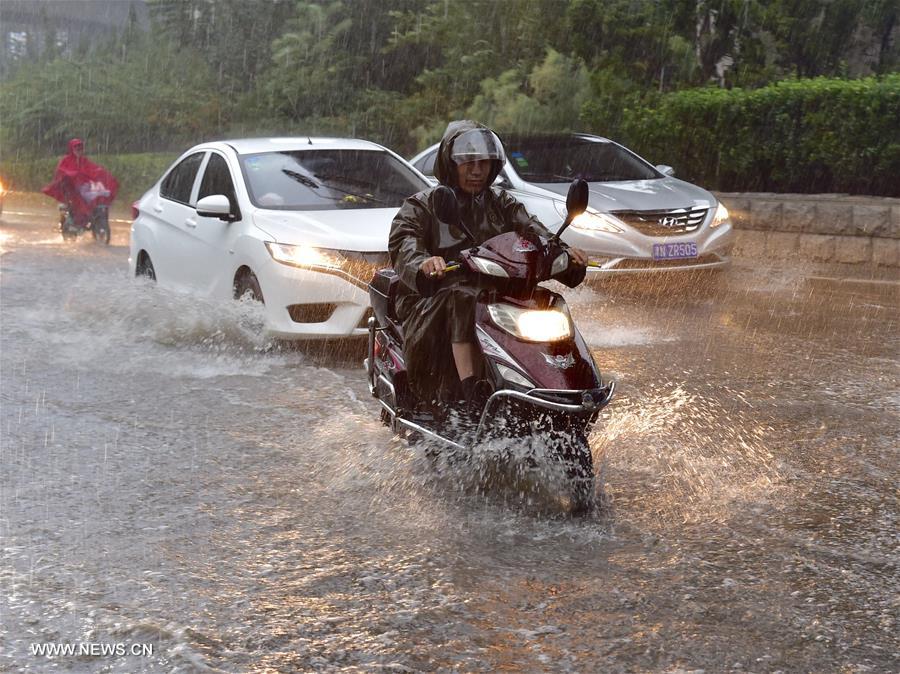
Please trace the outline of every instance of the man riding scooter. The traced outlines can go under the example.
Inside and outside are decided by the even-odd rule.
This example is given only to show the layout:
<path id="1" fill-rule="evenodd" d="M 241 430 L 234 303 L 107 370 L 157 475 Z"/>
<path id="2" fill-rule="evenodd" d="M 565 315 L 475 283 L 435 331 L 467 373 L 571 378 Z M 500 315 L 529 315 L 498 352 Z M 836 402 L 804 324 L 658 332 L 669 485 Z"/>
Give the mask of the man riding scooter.
<path id="1" fill-rule="evenodd" d="M 469 119 L 449 123 L 440 145 L 435 166 L 435 175 L 440 183 L 452 189 L 459 203 L 460 225 L 442 222 L 437 216 L 434 201 L 435 187 L 407 198 L 393 221 L 389 239 L 389 248 L 393 267 L 402 282 L 396 299 L 396 310 L 403 327 L 405 360 L 411 387 L 420 400 L 445 403 L 465 400 L 470 411 L 480 410 L 479 382 L 482 364 L 476 343 L 474 310 L 480 287 L 465 276 L 447 276 L 448 261 L 457 260 L 461 252 L 504 232 L 516 232 L 524 239 L 551 238 L 550 232 L 505 190 L 492 186 L 505 161 L 505 154 L 500 140 L 490 129 Z M 567 250 L 573 263 L 582 267 L 588 262 L 584 251 L 559 244 Z"/>

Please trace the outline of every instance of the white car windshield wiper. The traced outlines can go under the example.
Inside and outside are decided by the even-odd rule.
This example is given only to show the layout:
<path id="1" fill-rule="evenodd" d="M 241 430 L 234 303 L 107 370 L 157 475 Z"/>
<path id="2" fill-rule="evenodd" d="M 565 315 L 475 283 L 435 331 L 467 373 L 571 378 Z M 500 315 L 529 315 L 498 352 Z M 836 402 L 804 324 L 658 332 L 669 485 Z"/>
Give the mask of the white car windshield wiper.
<path id="1" fill-rule="evenodd" d="M 296 181 L 312 189 L 318 189 L 321 185 L 312 179 L 298 172 L 285 168 L 281 168 L 282 172 Z"/>
<path id="2" fill-rule="evenodd" d="M 392 205 L 385 200 L 376 198 L 370 194 L 361 194 L 340 188 L 327 181 L 332 178 L 349 182 L 354 180 L 340 176 L 329 176 L 320 183 L 298 172 L 285 168 L 281 168 L 282 172 L 296 181 L 312 189 L 317 189 L 324 186 L 330 190 L 343 193 L 346 197 L 337 197 L 320 194 L 319 197 L 325 199 L 329 199 L 337 203 L 352 203 L 355 198 L 364 202 L 369 202 L 387 205 Z M 368 184 L 362 181 L 355 181 L 359 184 Z"/>
<path id="3" fill-rule="evenodd" d="M 392 205 L 383 199 L 379 199 L 370 194 L 366 193 L 361 194 L 344 189 L 336 186 L 332 181 L 338 181 L 354 185 L 366 187 L 372 184 L 367 180 L 353 178 L 341 175 L 332 175 L 330 174 L 326 176 L 316 175 L 324 182 L 322 183 L 330 189 L 343 193 L 348 196 L 380 204 Z"/>

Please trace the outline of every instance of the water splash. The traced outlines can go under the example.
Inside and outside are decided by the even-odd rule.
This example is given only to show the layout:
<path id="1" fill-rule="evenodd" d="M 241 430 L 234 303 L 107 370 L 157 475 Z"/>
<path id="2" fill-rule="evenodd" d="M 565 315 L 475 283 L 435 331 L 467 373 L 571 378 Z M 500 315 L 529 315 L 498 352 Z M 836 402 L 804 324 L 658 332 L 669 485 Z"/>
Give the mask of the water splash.
<path id="1" fill-rule="evenodd" d="M 759 419 L 753 403 L 737 391 L 728 391 L 732 404 L 726 408 L 728 397 L 717 399 L 692 390 L 682 382 L 652 385 L 642 395 L 620 396 L 595 437 L 595 452 L 606 456 L 608 468 L 607 484 L 613 503 L 634 518 L 658 518 L 664 521 L 683 520 L 713 520 L 727 517 L 738 502 L 743 510 L 750 501 L 765 502 L 786 475 L 786 469 L 769 447 L 767 436 L 772 429 Z"/>

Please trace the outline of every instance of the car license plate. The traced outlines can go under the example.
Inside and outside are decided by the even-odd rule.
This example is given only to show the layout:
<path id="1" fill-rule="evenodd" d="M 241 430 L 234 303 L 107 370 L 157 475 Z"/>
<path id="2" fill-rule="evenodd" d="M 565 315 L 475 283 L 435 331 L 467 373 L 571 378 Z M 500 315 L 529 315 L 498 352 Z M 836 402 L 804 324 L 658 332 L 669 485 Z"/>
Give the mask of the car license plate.
<path id="1" fill-rule="evenodd" d="M 675 243 L 653 244 L 653 260 L 659 260 L 682 259 L 698 257 L 696 242 L 682 242 L 680 243 Z"/>

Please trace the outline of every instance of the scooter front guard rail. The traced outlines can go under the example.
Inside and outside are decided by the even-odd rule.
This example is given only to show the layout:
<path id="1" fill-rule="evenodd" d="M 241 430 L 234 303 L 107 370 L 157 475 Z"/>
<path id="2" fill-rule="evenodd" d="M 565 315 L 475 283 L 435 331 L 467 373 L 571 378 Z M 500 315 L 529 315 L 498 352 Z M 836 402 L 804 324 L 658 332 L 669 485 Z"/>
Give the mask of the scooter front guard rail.
<path id="1" fill-rule="evenodd" d="M 486 404 L 481 416 L 475 437 L 476 442 L 480 441 L 486 433 L 488 420 L 494 408 L 506 400 L 517 400 L 552 411 L 581 415 L 591 415 L 598 412 L 609 403 L 613 396 L 615 389 L 615 381 L 610 381 L 606 386 L 600 389 L 602 396 L 599 401 L 595 400 L 591 405 L 579 404 L 569 404 L 550 401 L 528 393 L 505 389 L 497 391 L 491 395 Z M 563 393 L 563 391 L 551 391 L 555 393 Z M 533 389 L 534 392 L 538 392 L 542 389 Z"/>

